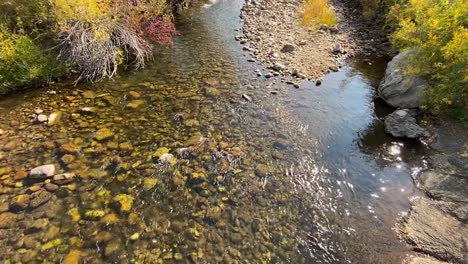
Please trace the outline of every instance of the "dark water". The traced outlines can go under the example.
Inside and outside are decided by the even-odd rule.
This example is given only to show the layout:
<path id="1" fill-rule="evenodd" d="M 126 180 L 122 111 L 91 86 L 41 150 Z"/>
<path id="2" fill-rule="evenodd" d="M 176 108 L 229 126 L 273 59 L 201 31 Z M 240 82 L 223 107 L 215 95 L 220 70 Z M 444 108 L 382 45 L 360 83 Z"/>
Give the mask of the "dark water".
<path id="1" fill-rule="evenodd" d="M 386 136 L 377 114 L 387 111 L 374 103 L 374 90 L 383 74 L 386 58 L 373 58 L 371 66 L 357 58 L 347 61 L 341 71 L 327 75 L 321 87 L 305 81 L 298 90 L 284 83 L 281 76 L 268 80 L 256 76 L 254 70 L 265 66 L 246 62 L 249 56 L 233 38 L 239 34 L 241 0 L 223 0 L 211 5 L 201 4 L 184 12 L 178 20 L 179 33 L 172 46 L 158 49 L 150 66 L 136 73 L 123 73 L 116 80 L 74 87 L 67 81 L 48 88 L 10 96 L 0 101 L 1 157 L 0 168 L 13 168 L 2 178 L 1 213 L 11 210 L 11 202 L 17 195 L 31 195 L 31 185 L 46 188 L 43 182 L 13 181 L 15 172 L 51 163 L 61 172 L 72 172 L 78 175 L 73 183 L 59 187 L 44 205 L 14 212 L 15 222 L 1 230 L 2 262 L 57 262 L 78 256 L 87 263 L 117 262 L 146 263 L 399 263 L 409 251 L 393 229 L 397 220 L 409 206 L 409 198 L 416 193 L 411 176 L 424 166 L 425 147 L 415 142 L 403 142 Z M 30 117 L 36 107 L 48 114 L 60 110 L 63 115 L 60 124 L 50 127 L 32 122 Z M 166 147 L 175 162 L 162 162 L 155 153 Z M 113 135 L 107 140 L 96 140 L 96 132 L 103 128 L 109 129 Z M 79 150 L 69 153 L 63 146 L 71 143 Z M 82 107 L 96 107 L 96 113 L 83 113 Z M 123 209 L 122 198 L 132 201 L 128 210 Z M 252 103 L 243 99 L 241 94 L 249 94 Z M 103 216 L 91 217 L 89 213 L 99 211 Z M 94 96 L 87 96 L 85 91 L 95 91 Z M 131 144 L 132 148 L 125 148 L 122 143 Z"/>

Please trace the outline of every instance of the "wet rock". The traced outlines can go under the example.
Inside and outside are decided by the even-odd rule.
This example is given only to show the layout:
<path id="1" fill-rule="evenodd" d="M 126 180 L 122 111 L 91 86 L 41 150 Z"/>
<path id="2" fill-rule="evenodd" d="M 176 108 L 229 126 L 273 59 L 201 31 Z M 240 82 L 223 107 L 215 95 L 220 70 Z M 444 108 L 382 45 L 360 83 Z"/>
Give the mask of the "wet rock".
<path id="1" fill-rule="evenodd" d="M 15 139 L 11 140 L 3 146 L 3 150 L 6 151 L 11 151 L 16 149 L 20 146 L 21 142 L 21 139 Z"/>
<path id="2" fill-rule="evenodd" d="M 115 136 L 114 135 L 112 131 L 110 129 L 106 128 L 102 128 L 98 130 L 95 135 L 95 139 L 99 141 L 103 141 L 111 138 Z"/>
<path id="3" fill-rule="evenodd" d="M 81 257 L 84 256 L 84 252 L 83 252 L 79 250 L 71 250 L 66 256 L 63 261 L 63 264 L 79 264 L 80 262 Z"/>
<path id="4" fill-rule="evenodd" d="M 294 51 L 295 50 L 295 46 L 291 44 L 285 44 L 280 51 L 284 53 L 289 53 Z"/>
<path id="5" fill-rule="evenodd" d="M 207 209 L 205 217 L 210 220 L 214 220 L 214 221 L 218 220 L 221 216 L 221 212 L 222 212 L 221 208 L 218 206 L 214 206 L 216 207 L 212 207 L 208 209 Z"/>
<path id="6" fill-rule="evenodd" d="M 63 241 L 59 238 L 53 240 L 48 242 L 41 247 L 41 252 L 44 252 L 49 250 L 53 248 L 55 248 L 61 245 Z"/>
<path id="7" fill-rule="evenodd" d="M 11 173 L 12 171 L 11 167 L 1 167 L 0 170 L 0 176 L 7 175 Z"/>
<path id="8" fill-rule="evenodd" d="M 50 200 L 53 196 L 54 195 L 46 191 L 39 191 L 31 194 L 30 199 L 29 207 L 32 208 L 36 208 L 43 204 L 44 204 Z"/>
<path id="9" fill-rule="evenodd" d="M 385 74 L 385 76 L 378 88 L 378 95 L 388 104 L 394 107 L 401 108 L 415 108 L 420 107 L 425 100 L 425 91 L 428 86 L 428 82 L 424 77 L 406 72 L 406 66 L 408 65 L 409 57 L 412 51 L 406 51 L 395 56 L 388 64 Z"/>
<path id="10" fill-rule="evenodd" d="M 103 216 L 104 218 L 105 212 L 102 210 L 87 210 L 84 215 L 86 219 L 91 220 L 100 220 Z"/>
<path id="11" fill-rule="evenodd" d="M 122 250 L 121 247 L 121 243 L 117 240 L 111 240 L 106 246 L 104 251 L 104 255 L 107 257 L 111 257 L 116 254 L 117 254 Z"/>
<path id="12" fill-rule="evenodd" d="M 49 165 L 43 165 L 32 169 L 29 174 L 29 177 L 35 179 L 47 178 L 52 177 L 55 173 L 55 165 L 51 164 L 47 164 Z"/>
<path id="13" fill-rule="evenodd" d="M 409 115 L 408 110 L 397 110 L 385 118 L 385 131 L 395 137 L 412 138 L 426 137 L 430 135 L 428 131 L 421 127 L 416 123 L 416 119 Z"/>
<path id="14" fill-rule="evenodd" d="M 96 93 L 93 91 L 89 91 L 91 90 L 87 91 L 86 91 L 82 93 L 83 98 L 86 99 L 95 99 L 96 97 Z"/>
<path id="15" fill-rule="evenodd" d="M 39 241 L 32 236 L 30 235 L 24 236 L 23 247 L 29 249 L 34 249 L 39 247 L 40 245 Z"/>
<path id="16" fill-rule="evenodd" d="M 73 182 L 74 178 L 75 178 L 75 174 L 73 173 L 63 173 L 65 174 L 60 174 L 53 176 L 52 181 L 52 183 L 59 185 L 63 185 L 68 184 L 72 182 Z"/>
<path id="17" fill-rule="evenodd" d="M 133 234 L 128 238 L 132 241 L 135 241 L 139 239 L 140 235 L 139 233 L 135 233 Z"/>
<path id="18" fill-rule="evenodd" d="M 342 44 L 337 44 L 333 47 L 332 52 L 336 54 L 340 54 L 344 53 L 343 49 L 341 45 Z"/>
<path id="19" fill-rule="evenodd" d="M 17 215 L 13 213 L 7 212 L 0 214 L 0 229 L 10 228 L 16 223 L 17 219 Z"/>
<path id="20" fill-rule="evenodd" d="M 199 121 L 195 119 L 191 119 L 187 120 L 184 122 L 185 126 L 192 127 L 199 126 Z"/>
<path id="21" fill-rule="evenodd" d="M 119 149 L 122 151 L 130 152 L 133 151 L 134 147 L 133 146 L 130 142 L 125 142 L 120 144 L 119 145 Z"/>
<path id="22" fill-rule="evenodd" d="M 16 181 L 20 181 L 26 178 L 27 178 L 28 174 L 26 171 L 21 170 L 17 170 L 15 174 L 14 179 Z M 1 176 L 3 174 L 1 173 L 0 173 Z"/>
<path id="23" fill-rule="evenodd" d="M 52 192 L 56 192 L 54 191 L 58 190 L 59 186 L 55 184 L 49 183 L 48 183 L 44 185 L 44 187 L 47 191 Z"/>
<path id="24" fill-rule="evenodd" d="M 141 97 L 141 94 L 135 91 L 130 91 L 129 94 L 131 97 L 136 98 L 137 98 Z"/>
<path id="25" fill-rule="evenodd" d="M 57 124 L 61 119 L 62 115 L 62 112 L 60 111 L 56 111 L 49 115 L 48 120 L 48 124 L 49 126 L 53 126 Z"/>
<path id="26" fill-rule="evenodd" d="M 200 135 L 196 135 L 194 136 L 193 136 L 186 141 L 185 141 L 184 145 L 188 146 L 191 147 L 189 146 L 194 146 L 200 144 L 204 141 L 204 137 Z"/>
<path id="27" fill-rule="evenodd" d="M 96 107 L 84 107 L 80 109 L 80 113 L 84 114 L 88 114 L 88 115 L 97 113 L 98 112 L 98 108 Z"/>
<path id="28" fill-rule="evenodd" d="M 162 157 L 159 158 L 159 162 L 162 163 L 164 163 L 169 164 L 175 166 L 173 165 L 177 164 L 177 160 L 174 156 L 174 155 L 167 153 L 160 156 Z"/>
<path id="29" fill-rule="evenodd" d="M 268 166 L 264 164 L 258 164 L 255 168 L 255 174 L 259 177 L 265 177 L 269 175 L 270 174 L 270 170 L 269 166 Z"/>
<path id="30" fill-rule="evenodd" d="M 152 189 L 157 185 L 158 181 L 158 179 L 154 178 L 145 178 L 143 181 L 143 187 L 144 191 L 148 191 Z"/>
<path id="31" fill-rule="evenodd" d="M 206 95 L 214 98 L 219 97 L 221 94 L 219 90 L 215 88 L 211 87 L 210 87 L 206 89 Z"/>
<path id="32" fill-rule="evenodd" d="M 146 102 L 143 100 L 134 100 L 130 102 L 126 105 L 126 107 L 135 109 L 140 107 Z"/>
<path id="33" fill-rule="evenodd" d="M 34 111 L 35 114 L 38 115 L 43 113 L 44 111 L 42 109 L 36 108 Z"/>
<path id="34" fill-rule="evenodd" d="M 117 208 L 118 206 L 120 212 L 125 213 L 129 213 L 132 208 L 133 203 L 134 199 L 131 195 L 125 194 L 120 194 L 113 198 L 113 201 L 117 204 Z"/>
<path id="35" fill-rule="evenodd" d="M 158 158 L 159 158 L 163 155 L 169 153 L 170 150 L 169 149 L 165 147 L 161 147 L 160 149 L 159 147 L 153 155 L 153 157 Z"/>
<path id="36" fill-rule="evenodd" d="M 10 202 L 10 203 L 9 207 L 11 211 L 16 212 L 23 210 L 25 210 L 29 205 L 30 199 L 30 195 L 26 194 L 20 194 L 22 195 L 15 196 Z"/>
<path id="37" fill-rule="evenodd" d="M 75 157 L 74 156 L 70 154 L 68 154 L 64 155 L 61 159 L 61 160 L 64 164 L 68 165 L 72 164 L 75 159 Z"/>
<path id="38" fill-rule="evenodd" d="M 457 218 L 444 212 L 446 207 L 451 205 L 456 207 L 463 206 L 468 213 L 468 206 L 465 204 L 450 203 L 439 201 L 434 201 L 424 198 L 420 198 L 412 201 L 412 210 L 405 220 L 400 229 L 405 239 L 411 243 L 417 250 L 438 258 L 444 260 L 457 263 L 466 263 L 466 246 L 468 243 L 468 227 L 464 222 Z"/>
<path id="39" fill-rule="evenodd" d="M 71 143 L 67 143 L 60 146 L 60 151 L 65 154 L 76 154 L 80 152 L 81 150 L 81 146 Z"/>
<path id="40" fill-rule="evenodd" d="M 37 116 L 36 119 L 37 122 L 42 123 L 46 122 L 48 119 L 47 115 L 41 114 Z"/>

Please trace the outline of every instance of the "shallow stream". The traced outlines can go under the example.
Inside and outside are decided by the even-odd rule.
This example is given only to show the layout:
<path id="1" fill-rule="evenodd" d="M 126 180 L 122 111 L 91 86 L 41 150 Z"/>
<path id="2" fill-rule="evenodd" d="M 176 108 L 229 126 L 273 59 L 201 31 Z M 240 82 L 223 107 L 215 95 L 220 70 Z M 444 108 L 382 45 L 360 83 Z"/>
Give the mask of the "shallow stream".
<path id="1" fill-rule="evenodd" d="M 267 79 L 257 76 L 256 68 L 266 73 L 264 65 L 248 62 L 250 56 L 234 38 L 239 33 L 241 0 L 224 0 L 209 4 L 201 4 L 185 11 L 177 20 L 179 33 L 172 46 L 158 49 L 150 66 L 136 73 L 123 73 L 116 79 L 93 84 L 84 83 L 74 87 L 70 81 L 0 99 L 0 174 L 2 182 L 0 189 L 0 217 L 4 222 L 0 226 L 0 258 L 3 263 L 73 263 L 78 259 L 87 263 L 400 263 L 409 250 L 393 230 L 397 220 L 409 207 L 409 199 L 417 192 L 411 177 L 425 166 L 425 147 L 416 143 L 400 141 L 386 136 L 378 116 L 387 110 L 374 103 L 375 88 L 383 74 L 386 58 L 372 58 L 370 65 L 357 57 L 346 62 L 340 72 L 327 74 L 320 87 L 309 81 L 302 82 L 299 90 L 287 84 L 283 76 Z M 67 184 L 54 184 L 49 181 L 24 179 L 23 173 L 43 164 L 55 164 L 56 173 L 74 173 L 78 176 Z M 46 114 L 61 113 L 60 121 L 51 126 L 34 122 L 36 108 Z M 24 208 L 11 201 L 28 200 Z"/>

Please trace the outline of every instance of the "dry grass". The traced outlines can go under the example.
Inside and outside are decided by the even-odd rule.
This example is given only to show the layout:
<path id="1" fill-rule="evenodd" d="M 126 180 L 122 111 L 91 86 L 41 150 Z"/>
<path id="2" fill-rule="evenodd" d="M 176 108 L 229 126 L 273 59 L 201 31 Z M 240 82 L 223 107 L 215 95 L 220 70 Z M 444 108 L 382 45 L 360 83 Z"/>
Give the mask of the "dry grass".
<path id="1" fill-rule="evenodd" d="M 334 9 L 330 5 L 327 0 L 306 0 L 301 14 L 303 22 L 307 25 L 314 27 L 318 27 L 324 24 L 329 25 L 327 26 L 332 26 L 336 24 L 336 15 Z"/>

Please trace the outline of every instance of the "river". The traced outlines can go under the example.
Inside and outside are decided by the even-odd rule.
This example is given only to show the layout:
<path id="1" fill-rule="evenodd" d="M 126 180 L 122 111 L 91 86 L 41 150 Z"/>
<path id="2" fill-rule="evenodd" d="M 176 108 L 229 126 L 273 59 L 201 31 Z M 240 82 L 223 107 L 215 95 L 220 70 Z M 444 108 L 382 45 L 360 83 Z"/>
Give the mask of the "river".
<path id="1" fill-rule="evenodd" d="M 2 251 L 0 257 L 4 263 L 42 263 L 81 260 L 87 263 L 346 263 L 400 263 L 411 250 L 398 237 L 394 229 L 398 219 L 409 207 L 409 199 L 418 193 L 411 176 L 425 167 L 426 146 L 409 141 L 400 141 L 386 135 L 379 117 L 388 110 L 374 102 L 375 89 L 383 75 L 387 58 L 372 58 L 371 66 L 359 58 L 348 59 L 340 71 L 326 75 L 321 86 L 306 81 L 297 89 L 285 83 L 280 76 L 269 79 L 256 76 L 256 68 L 266 72 L 264 65 L 248 62 L 250 56 L 234 38 L 241 27 L 240 12 L 243 0 L 221 0 L 193 6 L 177 18 L 178 33 L 172 46 L 158 48 L 150 65 L 139 72 L 122 72 L 114 80 L 73 85 L 71 81 L 60 82 L 45 88 L 22 92 L 1 99 L 0 171 L 4 173 L 2 180 L 0 212 L 15 220 L 0 229 Z M 43 164 L 54 164 L 58 172 L 74 172 L 78 177 L 71 183 L 58 186 L 42 180 L 14 180 L 19 171 L 27 171 Z M 53 126 L 33 122 L 34 109 L 41 109 L 47 114 L 60 111 L 62 118 Z M 39 204 L 12 209 L 12 200 L 19 195 L 32 200 L 37 198 L 36 193 L 43 193 Z"/>

